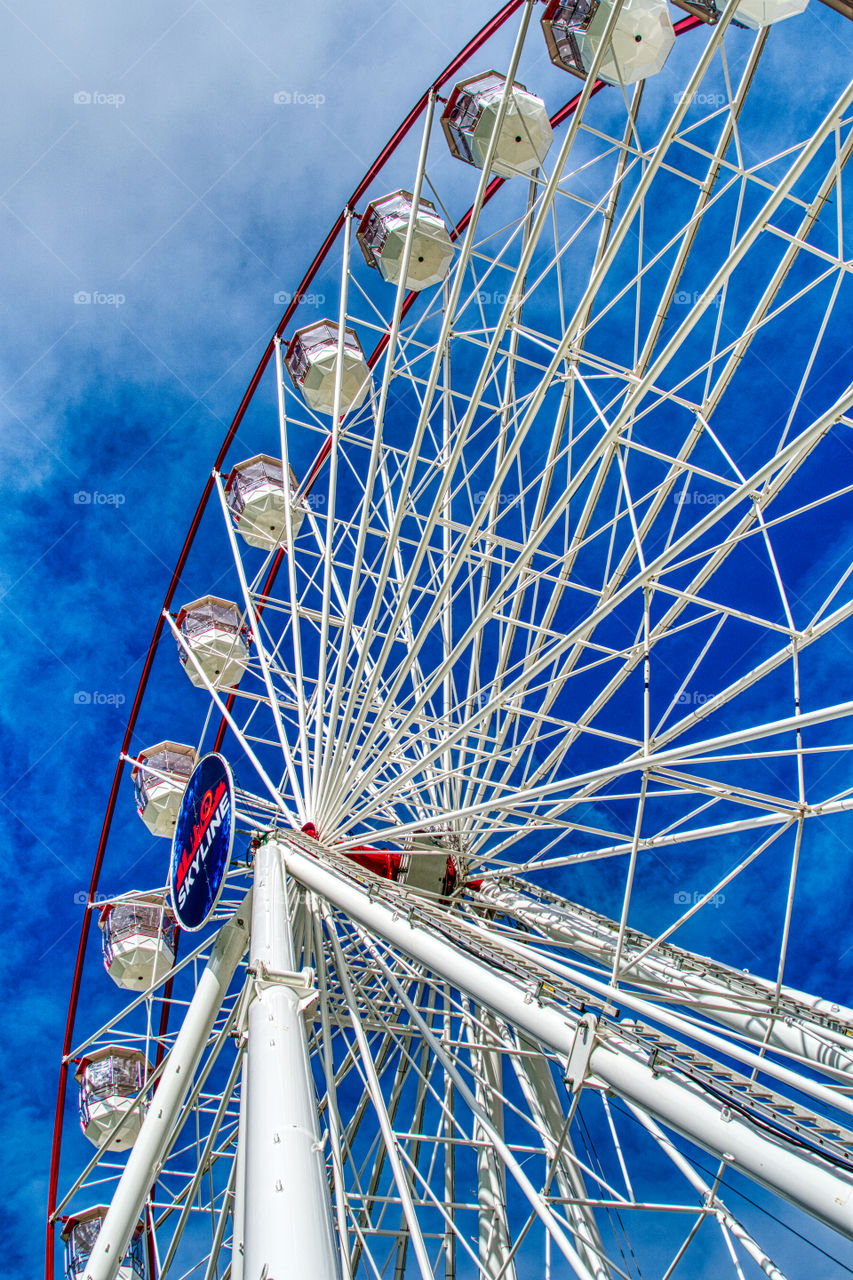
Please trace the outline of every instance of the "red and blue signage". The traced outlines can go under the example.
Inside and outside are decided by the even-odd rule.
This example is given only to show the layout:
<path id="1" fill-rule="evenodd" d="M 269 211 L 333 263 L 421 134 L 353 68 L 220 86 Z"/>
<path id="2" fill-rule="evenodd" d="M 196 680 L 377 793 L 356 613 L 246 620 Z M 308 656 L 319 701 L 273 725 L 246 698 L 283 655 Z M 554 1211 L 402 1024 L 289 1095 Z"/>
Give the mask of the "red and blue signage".
<path id="1" fill-rule="evenodd" d="M 218 753 L 209 753 L 198 762 L 185 791 L 174 834 L 169 880 L 172 905 L 177 921 L 182 929 L 195 932 L 203 927 L 216 906 L 224 884 L 234 839 L 234 810 L 233 777 L 227 761 Z"/>

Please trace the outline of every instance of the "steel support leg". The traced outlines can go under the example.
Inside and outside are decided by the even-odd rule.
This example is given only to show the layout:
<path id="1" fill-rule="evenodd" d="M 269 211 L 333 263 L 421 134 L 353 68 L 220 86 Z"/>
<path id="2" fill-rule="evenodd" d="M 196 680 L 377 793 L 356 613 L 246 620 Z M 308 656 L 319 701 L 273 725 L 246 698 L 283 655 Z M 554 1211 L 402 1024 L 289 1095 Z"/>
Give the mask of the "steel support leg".
<path id="1" fill-rule="evenodd" d="M 239 1118 L 235 1176 L 235 1183 L 232 1218 L 232 1256 L 230 1280 L 243 1280 L 244 1239 L 245 1235 L 245 1155 L 247 1062 L 244 1056 L 240 1089 Z"/>
<path id="2" fill-rule="evenodd" d="M 484 1280 L 515 1280 L 515 1264 L 509 1260 L 510 1248 L 504 1171 L 488 1134 L 479 1124 L 475 1129 L 475 1137 L 480 1144 L 477 1149 L 479 1246 L 480 1273 Z M 499 1038 L 498 1022 L 486 1008 L 478 1007 L 475 1011 L 479 1024 L 467 1023 L 472 1046 L 471 1054 L 476 1082 L 476 1098 L 499 1133 L 503 1135 L 502 1067 L 501 1054 L 494 1046 Z"/>
<path id="3" fill-rule="evenodd" d="M 335 1246 L 330 1200 L 303 1015 L 308 987 L 313 985 L 313 973 L 294 974 L 286 885 L 279 850 L 269 842 L 256 851 L 250 965 L 257 991 L 249 1009 L 246 1082 L 244 1234 L 243 1280 L 288 1280 L 299 1276 L 312 1280 L 339 1280 L 340 1264 Z"/>
<path id="4" fill-rule="evenodd" d="M 534 1117 L 540 1125 L 547 1152 L 551 1161 L 558 1155 L 557 1141 L 562 1138 L 555 1175 L 560 1194 L 566 1198 L 565 1212 L 574 1229 L 574 1242 L 581 1257 L 596 1280 L 613 1280 L 593 1211 L 582 1203 L 588 1195 L 582 1174 L 571 1161 L 574 1151 L 570 1135 L 566 1127 L 566 1114 L 548 1064 L 538 1043 L 520 1034 L 517 1042 L 526 1055 L 513 1060 L 520 1086 Z M 568 1203 L 573 1197 L 581 1203 Z"/>
<path id="5" fill-rule="evenodd" d="M 853 1176 L 805 1147 L 770 1133 L 734 1113 L 700 1085 L 674 1071 L 665 1075 L 654 1070 L 642 1054 L 621 1043 L 617 1036 L 592 1048 L 587 1072 L 623 1097 L 777 1194 L 783 1196 L 834 1229 L 853 1239 Z M 327 866 L 298 852 L 293 846 L 281 845 L 287 868 L 298 881 L 474 999 L 534 1039 L 568 1057 L 574 1051 L 577 1022 L 562 1009 L 532 1001 L 517 980 L 476 957 L 474 949 L 465 952 L 442 936 L 440 929 L 425 917 L 416 924 Z M 514 944 L 516 954 L 524 949 Z"/>

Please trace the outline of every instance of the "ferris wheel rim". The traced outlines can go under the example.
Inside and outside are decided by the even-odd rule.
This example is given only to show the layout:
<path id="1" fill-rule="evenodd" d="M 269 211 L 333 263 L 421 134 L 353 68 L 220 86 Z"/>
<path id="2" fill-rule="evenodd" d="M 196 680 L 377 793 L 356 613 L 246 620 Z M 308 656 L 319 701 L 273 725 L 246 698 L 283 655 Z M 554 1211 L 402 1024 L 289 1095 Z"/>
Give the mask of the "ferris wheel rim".
<path id="1" fill-rule="evenodd" d="M 52 1137 L 46 1225 L 45 1280 L 54 1280 L 54 1215 L 57 1195 L 63 1114 L 67 1081 L 67 1056 L 71 1046 L 90 924 L 90 906 L 95 899 L 125 764 L 124 755 L 128 750 L 139 713 L 164 622 L 163 614 L 170 606 L 213 489 L 212 475 L 206 483 L 173 571 L 145 658 L 123 737 L 98 842 L 75 960 L 63 1039 Z M 427 105 L 431 91 L 437 91 L 526 1 L 508 0 L 466 44 L 422 95 L 363 176 L 351 197 L 351 201 L 357 200 L 402 142 Z M 213 469 L 219 469 L 236 435 L 249 404 L 274 351 L 274 342 L 271 338 L 243 396 L 217 454 Z M 336 220 L 275 329 L 274 336 L 281 336 L 295 311 L 301 295 L 310 284 L 331 249 L 343 223 L 343 212 Z"/>
<path id="2" fill-rule="evenodd" d="M 91 902 L 97 887 L 97 879 L 100 869 L 100 863 L 106 850 L 106 843 L 117 797 L 118 786 L 125 762 L 123 756 L 128 747 L 140 708 L 158 639 L 162 628 L 162 614 L 161 616 L 149 652 L 131 712 L 120 759 L 110 795 L 105 823 L 105 830 L 102 834 L 103 849 L 99 843 L 96 867 L 89 896 Z M 239 428 L 240 423 L 256 387 L 273 351 L 274 339 L 270 344 L 243 399 L 224 443 L 217 458 L 216 471 L 218 469 Z M 212 476 L 206 488 L 201 502 L 197 510 L 172 580 L 164 607 L 168 608 L 177 585 L 185 562 L 193 543 L 195 535 L 214 483 Z M 276 336 L 280 336 L 293 314 L 298 303 L 299 295 L 303 291 L 326 256 L 331 250 L 337 232 L 335 230 L 324 244 L 321 259 L 318 255 L 302 282 L 294 299 L 276 330 Z M 78 962 L 75 968 L 75 984 L 74 1003 L 76 1012 L 76 1001 L 82 976 L 82 962 L 89 922 L 89 912 L 87 906 L 80 946 L 78 953 Z M 513 0 L 512 4 L 506 6 L 501 12 L 504 21 L 521 6 L 524 0 Z M 271 585 L 285 552 L 280 550 L 271 566 L 268 581 Z M 677 26 L 683 30 L 702 25 L 701 20 L 694 17 L 685 19 Z M 51 1208 L 49 1204 L 48 1215 L 48 1236 L 49 1250 L 52 1238 Z M 69 1009 L 70 1027 L 73 1031 L 73 1021 L 72 1010 Z M 63 1098 L 59 1098 L 57 1110 L 59 1116 Z M 313 467 L 305 481 L 313 480 Z M 224 720 L 220 727 L 220 732 L 225 733 Z M 386 158 L 387 147 L 379 158 Z M 371 178 L 363 180 L 364 187 Z M 55 1183 L 52 1192 L 55 1201 Z M 456 59 L 450 67 L 455 67 Z M 342 225 L 343 213 L 339 221 Z M 445 75 L 454 74 L 447 71 Z"/>

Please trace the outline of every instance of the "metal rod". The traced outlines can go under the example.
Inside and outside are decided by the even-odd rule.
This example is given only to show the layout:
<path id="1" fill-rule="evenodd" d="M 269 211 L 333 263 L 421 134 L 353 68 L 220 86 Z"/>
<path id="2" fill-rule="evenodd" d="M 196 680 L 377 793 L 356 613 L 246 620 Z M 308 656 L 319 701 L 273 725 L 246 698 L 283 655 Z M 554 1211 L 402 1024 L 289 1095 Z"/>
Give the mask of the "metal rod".
<path id="1" fill-rule="evenodd" d="M 310 971 L 295 975 L 286 887 L 277 847 L 268 841 L 255 852 L 250 972 L 256 988 L 248 1013 L 246 1093 L 244 1275 L 250 1280 L 266 1275 L 280 1280 L 289 1275 L 310 1277 L 314 1280 L 340 1280 L 340 1267 L 335 1244 L 327 1180 L 303 1015 L 303 1001 Z"/>
<path id="2" fill-rule="evenodd" d="M 707 1150 L 726 1159 L 733 1166 L 847 1236 L 853 1238 L 853 1178 L 805 1148 L 766 1134 L 728 1109 L 684 1076 L 655 1072 L 643 1056 L 611 1038 L 592 1049 L 588 1073 Z M 471 951 L 462 952 L 423 916 L 406 918 L 337 872 L 282 843 L 283 858 L 288 872 L 355 920 L 530 1035 L 564 1055 L 572 1054 L 578 1019 L 570 1010 L 533 1002 L 520 983 Z M 582 982 L 630 1006 L 645 1004 L 581 974 Z M 768 1063 L 763 1068 L 779 1078 L 792 1079 L 805 1091 L 810 1082 L 795 1073 Z M 748 1057 L 740 1047 L 727 1044 L 724 1051 L 738 1058 Z M 691 1028 L 689 1034 L 709 1043 L 718 1039 Z M 679 1021 L 656 1009 L 653 1016 L 663 1022 Z M 846 1108 L 845 1100 L 834 1095 L 831 1105 Z M 543 962 L 543 967 L 562 972 L 567 967 Z M 810 1089 L 818 1097 L 827 1091 L 819 1085 Z"/>
<path id="3" fill-rule="evenodd" d="M 84 1280 L 115 1280 L 151 1186 L 156 1181 L 162 1160 L 173 1138 L 173 1127 L 178 1118 L 183 1100 L 190 1087 L 215 1021 L 236 969 L 248 945 L 251 894 L 247 894 L 233 918 L 222 926 L 207 965 L 204 969 L 176 1040 L 166 1060 L 162 1077 L 119 1182 L 88 1261 Z"/>

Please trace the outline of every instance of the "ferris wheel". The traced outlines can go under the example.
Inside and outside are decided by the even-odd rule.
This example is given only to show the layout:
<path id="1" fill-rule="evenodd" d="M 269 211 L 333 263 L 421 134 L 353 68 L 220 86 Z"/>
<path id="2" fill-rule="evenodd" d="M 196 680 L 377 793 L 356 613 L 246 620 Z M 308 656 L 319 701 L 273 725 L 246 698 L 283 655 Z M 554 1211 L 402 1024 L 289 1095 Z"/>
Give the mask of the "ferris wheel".
<path id="1" fill-rule="evenodd" d="M 475 36 L 423 95 L 351 196 L 287 307 L 215 461 L 156 625 L 109 800 L 74 977 L 58 1097 L 47 1236 L 46 1277 L 228 1280 L 579 1277 L 838 1276 L 853 1270 L 853 1009 L 847 1006 L 853 621 L 853 385 L 850 359 L 853 90 L 827 60 L 793 112 L 781 111 L 780 67 L 796 68 L 818 34 L 853 46 L 847 0 L 805 10 L 805 0 L 678 0 L 511 1 Z M 117 825 L 132 822 L 129 781 L 153 846 L 139 890 L 107 899 Z M 145 715 L 154 682 L 175 701 L 175 727 Z M 196 715 L 193 742 L 178 741 L 178 703 Z M 313 282 L 330 289 L 320 313 Z"/>

